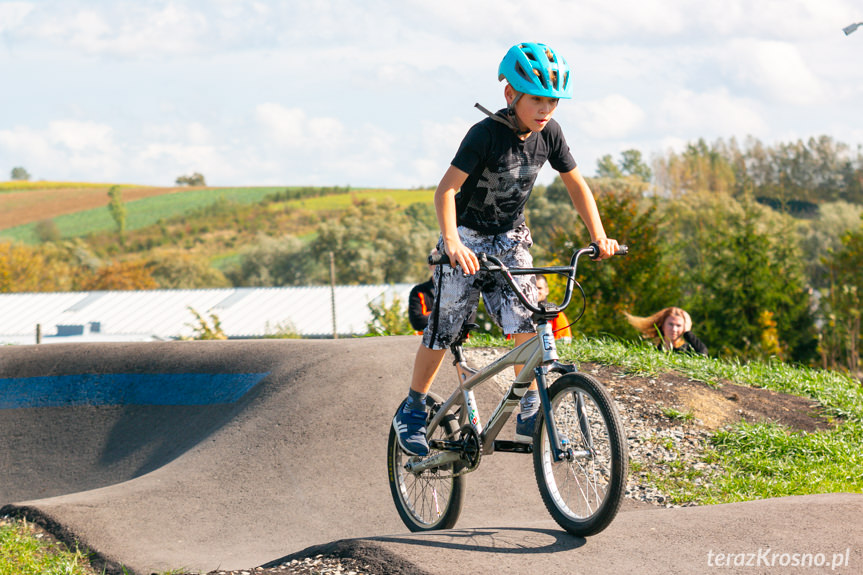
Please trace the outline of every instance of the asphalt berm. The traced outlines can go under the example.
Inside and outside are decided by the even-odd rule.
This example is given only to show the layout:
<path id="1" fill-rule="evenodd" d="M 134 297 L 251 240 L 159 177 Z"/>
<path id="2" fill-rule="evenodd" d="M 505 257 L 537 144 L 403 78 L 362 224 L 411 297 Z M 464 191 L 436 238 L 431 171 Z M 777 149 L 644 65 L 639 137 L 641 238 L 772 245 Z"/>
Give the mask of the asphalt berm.
<path id="1" fill-rule="evenodd" d="M 386 439 L 393 410 L 404 395 L 419 338 L 406 336 L 323 341 L 289 340 L 40 345 L 5 348 L 0 356 L 0 513 L 28 517 L 62 540 L 77 541 L 93 551 L 106 572 L 146 574 L 177 569 L 198 572 L 253 570 L 256 565 L 276 572 L 294 557 L 344 556 L 350 565 L 365 565 L 370 573 L 645 573 L 863 573 L 863 494 L 823 494 L 713 506 L 664 509 L 629 501 L 607 531 L 585 540 L 567 535 L 549 518 L 538 495 L 529 458 L 511 453 L 487 457 L 469 479 L 467 500 L 457 529 L 425 534 L 409 534 L 395 512 L 386 480 Z M 494 407 L 494 389 L 478 392 L 480 406 Z M 794 560 L 812 565 L 791 567 Z"/>

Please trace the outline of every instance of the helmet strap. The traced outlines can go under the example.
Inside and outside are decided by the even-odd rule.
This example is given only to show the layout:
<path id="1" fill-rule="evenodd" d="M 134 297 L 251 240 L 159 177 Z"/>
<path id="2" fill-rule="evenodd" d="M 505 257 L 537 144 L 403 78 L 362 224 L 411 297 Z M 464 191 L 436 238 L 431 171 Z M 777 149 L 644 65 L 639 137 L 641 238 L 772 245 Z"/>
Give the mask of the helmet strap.
<path id="1" fill-rule="evenodd" d="M 506 116 L 499 115 L 490 111 L 478 103 L 475 103 L 475 107 L 484 113 L 492 119 L 505 125 L 514 131 L 519 138 L 520 138 L 530 133 L 530 130 L 522 130 L 519 128 L 514 106 L 522 94 L 517 92 L 517 95 L 512 104 L 507 106 L 507 112 Z"/>

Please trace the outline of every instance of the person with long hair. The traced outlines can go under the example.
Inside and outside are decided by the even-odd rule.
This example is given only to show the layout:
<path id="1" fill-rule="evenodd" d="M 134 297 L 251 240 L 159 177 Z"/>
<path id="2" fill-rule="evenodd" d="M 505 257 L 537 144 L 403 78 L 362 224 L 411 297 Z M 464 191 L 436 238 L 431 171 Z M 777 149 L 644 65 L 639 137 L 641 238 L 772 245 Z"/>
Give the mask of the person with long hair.
<path id="1" fill-rule="evenodd" d="M 625 312 L 626 317 L 630 324 L 640 332 L 643 338 L 653 341 L 659 350 L 679 352 L 694 352 L 705 356 L 709 353 L 707 347 L 692 331 L 692 321 L 690 315 L 684 310 L 678 307 L 667 307 L 647 317 L 634 316 Z"/>

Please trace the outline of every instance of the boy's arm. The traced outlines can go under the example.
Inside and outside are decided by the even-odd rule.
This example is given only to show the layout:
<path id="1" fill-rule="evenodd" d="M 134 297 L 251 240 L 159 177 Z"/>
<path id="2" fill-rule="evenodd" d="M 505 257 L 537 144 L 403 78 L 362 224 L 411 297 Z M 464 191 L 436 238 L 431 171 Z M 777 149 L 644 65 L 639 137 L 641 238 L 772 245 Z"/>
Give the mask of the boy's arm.
<path id="1" fill-rule="evenodd" d="M 562 172 L 560 175 L 575 208 L 586 225 L 592 240 L 599 246 L 600 254 L 599 259 L 605 259 L 612 256 L 619 248 L 617 241 L 607 237 L 598 211 L 594 197 L 587 183 L 578 169 L 577 167 L 568 172 Z"/>
<path id="2" fill-rule="evenodd" d="M 458 234 L 457 227 L 455 200 L 455 195 L 467 178 L 468 174 L 451 165 L 445 173 L 438 186 L 434 196 L 434 200 L 437 216 L 443 239 L 445 250 L 448 255 L 453 266 L 459 265 L 465 273 L 472 274 L 478 272 L 479 264 L 476 255 L 462 243 Z"/>

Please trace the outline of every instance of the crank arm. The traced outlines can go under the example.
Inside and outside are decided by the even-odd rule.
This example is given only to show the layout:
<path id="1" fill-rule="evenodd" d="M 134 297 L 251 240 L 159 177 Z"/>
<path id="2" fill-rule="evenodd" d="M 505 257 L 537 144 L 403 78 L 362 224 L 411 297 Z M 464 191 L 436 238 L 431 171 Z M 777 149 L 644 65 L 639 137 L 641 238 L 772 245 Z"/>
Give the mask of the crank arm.
<path id="1" fill-rule="evenodd" d="M 404 467 L 409 473 L 418 474 L 424 471 L 439 468 L 461 460 L 460 454 L 456 452 L 442 452 L 434 455 L 425 459 L 417 461 L 409 461 Z"/>

